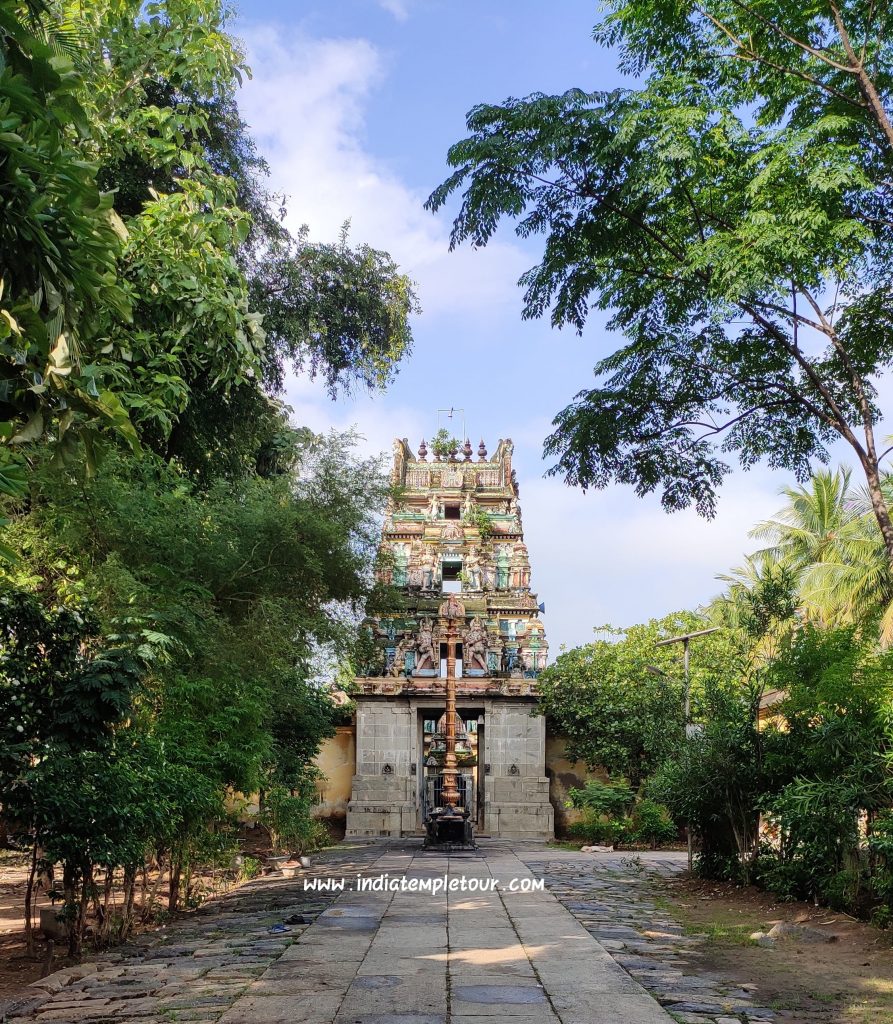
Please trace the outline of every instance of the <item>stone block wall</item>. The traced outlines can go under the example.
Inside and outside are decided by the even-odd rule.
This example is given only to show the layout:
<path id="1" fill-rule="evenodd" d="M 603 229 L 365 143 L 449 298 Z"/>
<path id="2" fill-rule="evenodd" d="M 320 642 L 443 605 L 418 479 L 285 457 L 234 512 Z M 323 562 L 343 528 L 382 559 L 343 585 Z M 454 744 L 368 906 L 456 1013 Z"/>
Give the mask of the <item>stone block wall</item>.
<path id="1" fill-rule="evenodd" d="M 356 725 L 356 768 L 347 815 L 347 836 L 412 835 L 420 831 L 419 780 L 421 776 L 419 721 L 421 711 L 433 712 L 440 703 L 437 699 L 402 696 L 389 698 L 358 698 Z M 480 706 L 485 719 L 484 760 L 490 767 L 484 778 L 485 812 L 485 834 L 507 838 L 542 839 L 553 836 L 553 810 L 549 798 L 549 781 L 545 773 L 545 722 L 542 716 L 531 715 L 534 701 L 492 696 L 471 702 Z M 410 770 L 416 764 L 416 775 Z"/>
<path id="2" fill-rule="evenodd" d="M 593 772 L 588 770 L 583 762 L 570 760 L 566 753 L 566 737 L 557 734 L 547 733 L 545 762 L 549 785 L 550 801 L 554 809 L 556 834 L 561 837 L 565 836 L 570 825 L 581 818 L 579 811 L 566 807 L 570 788 L 582 788 L 588 779 L 597 778 L 604 780 L 608 777 L 604 772 Z"/>

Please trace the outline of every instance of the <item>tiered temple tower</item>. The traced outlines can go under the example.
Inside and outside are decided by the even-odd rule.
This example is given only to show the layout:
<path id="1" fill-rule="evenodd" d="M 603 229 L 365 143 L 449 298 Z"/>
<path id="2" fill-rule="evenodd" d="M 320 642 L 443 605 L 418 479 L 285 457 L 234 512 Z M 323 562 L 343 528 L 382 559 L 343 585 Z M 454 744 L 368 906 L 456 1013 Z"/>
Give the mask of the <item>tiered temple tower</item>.
<path id="1" fill-rule="evenodd" d="M 357 765 L 347 819 L 347 836 L 398 836 L 420 834 L 427 810 L 439 803 L 443 746 L 446 661 L 446 622 L 439 613 L 447 594 L 457 594 L 464 610 L 457 664 L 457 717 L 462 794 L 480 834 L 513 838 L 547 838 L 553 835 L 553 815 L 545 769 L 545 720 L 535 713 L 537 676 L 546 663 L 548 647 L 536 597 L 530 590 L 530 565 L 524 540 L 511 440 L 500 440 L 491 458 L 482 440 L 475 460 L 470 442 L 430 461 L 424 440 L 414 457 L 405 439 L 395 441 L 392 480 L 399 496 L 386 515 L 382 535 L 383 577 L 402 591 L 401 608 L 367 623 L 376 652 L 364 675 L 356 680 Z"/>

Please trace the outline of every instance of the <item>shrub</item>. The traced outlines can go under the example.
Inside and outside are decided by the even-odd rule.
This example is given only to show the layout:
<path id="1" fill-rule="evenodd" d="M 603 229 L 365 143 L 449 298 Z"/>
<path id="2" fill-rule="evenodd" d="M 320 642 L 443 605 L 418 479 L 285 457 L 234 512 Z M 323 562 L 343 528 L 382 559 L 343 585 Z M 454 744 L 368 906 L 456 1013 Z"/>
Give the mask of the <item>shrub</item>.
<path id="1" fill-rule="evenodd" d="M 766 886 L 786 898 L 833 900 L 837 907 L 852 906 L 860 886 L 855 874 L 861 874 L 858 865 L 858 833 L 859 791 L 839 780 L 808 780 L 798 779 L 784 787 L 776 797 L 766 802 L 766 821 L 777 829 L 779 837 L 778 850 L 760 870 L 760 878 Z"/>
<path id="2" fill-rule="evenodd" d="M 634 809 L 632 818 L 634 842 L 648 845 L 652 849 L 656 849 L 673 841 L 678 835 L 678 831 L 666 806 L 662 805 L 651 799 L 643 799 Z"/>
<path id="3" fill-rule="evenodd" d="M 629 818 L 608 818 L 604 816 L 599 817 L 587 810 L 582 820 L 573 824 L 569 827 L 569 833 L 573 838 L 582 840 L 585 844 L 593 844 L 614 846 L 630 840 L 631 834 L 631 822 Z"/>
<path id="4" fill-rule="evenodd" d="M 446 428 L 440 428 L 431 440 L 431 449 L 436 458 L 443 460 L 447 458 L 461 446 L 461 442 L 457 439 L 451 436 Z"/>
<path id="5" fill-rule="evenodd" d="M 282 786 L 274 786 L 265 797 L 261 820 L 270 833 L 272 845 L 277 849 L 286 849 L 293 854 L 304 854 L 319 848 L 328 841 L 328 832 L 318 820 L 312 817 L 311 810 L 312 804 L 310 798 L 304 794 L 294 794 Z"/>
<path id="6" fill-rule="evenodd" d="M 597 815 L 617 816 L 623 814 L 634 800 L 634 792 L 624 779 L 604 781 L 593 779 L 586 782 L 584 788 L 573 788 L 568 791 L 569 805 L 577 809 L 586 809 Z"/>

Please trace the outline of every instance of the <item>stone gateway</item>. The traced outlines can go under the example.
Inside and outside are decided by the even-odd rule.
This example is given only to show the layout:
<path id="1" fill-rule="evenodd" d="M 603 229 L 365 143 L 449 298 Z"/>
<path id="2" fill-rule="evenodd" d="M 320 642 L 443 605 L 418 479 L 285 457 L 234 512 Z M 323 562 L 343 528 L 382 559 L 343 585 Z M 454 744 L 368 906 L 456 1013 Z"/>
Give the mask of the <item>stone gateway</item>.
<path id="1" fill-rule="evenodd" d="M 381 580 L 400 589 L 402 606 L 365 624 L 372 654 L 363 675 L 356 679 L 356 768 L 346 822 L 347 836 L 404 836 L 421 834 L 428 813 L 440 804 L 443 780 L 447 618 L 450 595 L 462 595 L 456 661 L 457 693 L 455 726 L 459 792 L 480 836 L 541 840 L 553 836 L 553 814 L 545 768 L 545 720 L 535 713 L 538 673 L 545 667 L 548 647 L 536 597 L 530 590 L 530 565 L 524 539 L 511 440 L 500 440 L 491 459 L 482 441 L 474 462 L 470 443 L 432 463 L 424 440 L 414 457 L 405 439 L 395 441 L 392 481 L 401 497 L 387 511 L 381 540 Z"/>

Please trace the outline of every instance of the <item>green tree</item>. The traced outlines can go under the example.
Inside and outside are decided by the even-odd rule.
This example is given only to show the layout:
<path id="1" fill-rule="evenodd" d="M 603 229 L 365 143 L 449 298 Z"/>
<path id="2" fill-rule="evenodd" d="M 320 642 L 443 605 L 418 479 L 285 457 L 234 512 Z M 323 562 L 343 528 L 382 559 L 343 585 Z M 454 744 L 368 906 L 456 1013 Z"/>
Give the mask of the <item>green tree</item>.
<path id="1" fill-rule="evenodd" d="M 804 614 L 815 621 L 835 626 L 879 621 L 881 637 L 887 644 L 893 635 L 893 575 L 867 496 L 849 488 L 850 472 L 844 469 L 833 472 L 817 473 L 808 486 L 784 488 L 787 505 L 773 518 L 756 526 L 750 535 L 771 542 L 753 556 L 761 565 L 782 565 L 796 576 L 799 603 Z M 890 482 L 886 474 L 882 479 L 882 489 L 886 497 L 890 497 Z"/>
<path id="2" fill-rule="evenodd" d="M 684 735 L 684 684 L 678 649 L 656 646 L 659 640 L 707 626 L 704 620 L 690 613 L 680 613 L 623 630 L 611 629 L 613 637 L 562 653 L 539 679 L 541 709 L 567 739 L 568 756 L 582 760 L 591 768 L 601 767 L 613 775 L 626 777 L 635 788 L 679 747 Z M 709 679 L 733 679 L 744 658 L 744 648 L 724 634 L 707 635 L 692 661 L 692 690 L 697 698 Z"/>
<path id="3" fill-rule="evenodd" d="M 587 488 L 627 482 L 641 495 L 661 488 L 666 509 L 694 504 L 702 514 L 713 515 L 716 489 L 730 469 L 725 458 L 735 452 L 745 469 L 762 458 L 805 479 L 833 441 L 845 440 L 858 460 L 889 562 L 893 557 L 893 524 L 882 485 L 875 378 L 891 364 L 890 220 L 887 183 L 893 158 L 888 102 L 891 92 L 889 10 L 868 0 L 800 5 L 784 0 L 752 5 L 722 0 L 667 5 L 653 0 L 612 1 L 596 37 L 618 47 L 622 69 L 644 76 L 643 88 L 590 95 L 579 90 L 475 107 L 467 117 L 471 135 L 451 148 L 448 161 L 456 170 L 427 201 L 435 210 L 464 188 L 451 242 L 485 245 L 503 218 L 516 218 L 519 236 L 545 235 L 544 257 L 524 276 L 526 317 L 538 317 L 551 307 L 553 323 L 582 329 L 592 308 L 610 312 L 608 326 L 626 336 L 623 347 L 596 365 L 597 382 L 557 416 L 546 449 L 567 481 Z"/>
<path id="4" fill-rule="evenodd" d="M 0 761 L 0 798 L 5 818 L 30 839 L 32 867 L 25 893 L 27 942 L 31 944 L 31 898 L 38 861 L 63 863 L 64 914 L 69 924 L 69 953 L 79 956 L 86 926 L 86 910 L 94 890 L 94 867 L 99 863 L 110 870 L 125 863 L 132 868 L 141 860 L 150 832 L 144 821 L 153 816 L 154 799 L 139 771 L 128 770 L 116 753 L 115 738 L 146 671 L 134 648 L 103 634 L 97 621 L 77 608 L 46 608 L 35 595 L 5 586 L 0 591 Z"/>
<path id="5" fill-rule="evenodd" d="M 651 778 L 648 791 L 654 798 L 667 806 L 676 820 L 690 829 L 700 842 L 699 869 L 707 877 L 748 878 L 752 860 L 756 853 L 759 818 L 759 802 L 767 790 L 764 763 L 764 738 L 758 730 L 758 713 L 762 689 L 757 680 L 735 687 L 709 685 L 699 704 L 699 728 L 681 742 Z"/>
<path id="6" fill-rule="evenodd" d="M 80 102 L 81 80 L 62 32 L 47 36 L 46 4 L 34 2 L 28 5 L 4 4 L 0 13 L 0 313 L 0 492 L 19 493 L 24 483 L 13 467 L 22 465 L 21 450 L 51 431 L 58 438 L 72 440 L 79 425 L 89 439 L 98 426 L 112 426 L 132 443 L 136 440 L 116 397 L 81 370 L 77 354 L 93 340 L 101 321 L 128 320 L 129 298 L 116 279 L 116 261 L 122 244 L 114 228 L 111 195 L 101 192 L 96 180 L 97 167 L 82 154 L 91 130 Z"/>
<path id="7" fill-rule="evenodd" d="M 346 232 L 333 244 L 310 244 L 304 231 L 293 237 L 282 223 L 284 202 L 263 188 L 264 165 L 238 113 L 234 95 L 247 70 L 241 48 L 226 31 L 227 15 L 221 0 L 173 0 L 76 3 L 36 0 L 26 18 L 10 7 L 0 21 L 0 158 L 4 231 L 0 243 L 0 444 L 0 486 L 7 494 L 23 488 L 12 467 L 39 442 L 52 448 L 57 466 L 85 464 L 94 473 L 102 432 L 111 429 L 133 447 L 140 441 L 204 476 L 215 470 L 228 439 L 244 446 L 245 424 L 266 411 L 265 386 L 280 388 L 287 365 L 324 375 L 331 389 L 360 382 L 371 387 L 384 386 L 411 345 L 410 315 L 418 309 L 413 287 L 385 252 L 348 244 Z M 214 420 L 224 440 L 207 445 L 208 420 Z"/>
<path id="8" fill-rule="evenodd" d="M 761 869 L 766 885 L 789 898 L 817 898 L 857 913 L 865 910 L 865 896 L 870 889 L 889 891 L 889 876 L 883 880 L 884 864 L 867 864 L 860 853 L 859 818 L 866 815 L 870 834 L 874 818 L 888 810 L 893 800 L 893 784 L 889 768 L 890 735 L 889 726 L 893 692 L 890 684 L 891 652 L 878 652 L 875 642 L 853 627 L 823 630 L 808 626 L 799 633 L 789 651 L 769 670 L 769 684 L 787 694 L 778 709 L 785 725 L 776 732 L 773 757 L 766 759 L 776 776 L 759 803 L 770 825 L 778 830 L 778 848 L 765 852 Z"/>
<path id="9" fill-rule="evenodd" d="M 309 244 L 305 229 L 294 236 L 284 226 L 284 198 L 271 195 L 263 184 L 267 169 L 236 106 L 236 90 L 249 71 L 242 48 L 227 31 L 228 12 L 220 0 L 158 0 L 149 4 L 104 2 L 70 8 L 89 59 L 87 113 L 94 127 L 93 145 L 103 186 L 116 189 L 116 204 L 129 234 L 121 267 L 135 297 L 135 329 L 111 334 L 103 365 L 126 386 L 126 403 L 158 451 L 177 456 L 190 441 L 184 426 L 170 437 L 195 394 L 218 402 L 239 388 L 252 392 L 260 406 L 259 383 L 281 388 L 286 362 L 324 376 L 331 390 L 359 381 L 373 388 L 387 383 L 412 341 L 407 317 L 417 309 L 412 286 L 386 253 L 348 243 L 346 229 L 334 244 Z"/>

